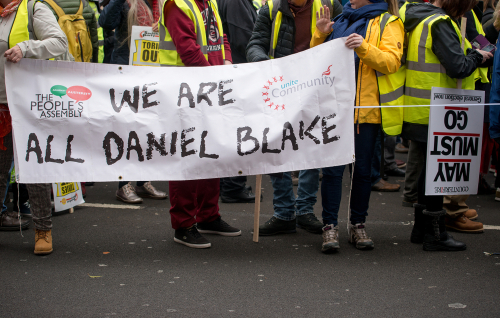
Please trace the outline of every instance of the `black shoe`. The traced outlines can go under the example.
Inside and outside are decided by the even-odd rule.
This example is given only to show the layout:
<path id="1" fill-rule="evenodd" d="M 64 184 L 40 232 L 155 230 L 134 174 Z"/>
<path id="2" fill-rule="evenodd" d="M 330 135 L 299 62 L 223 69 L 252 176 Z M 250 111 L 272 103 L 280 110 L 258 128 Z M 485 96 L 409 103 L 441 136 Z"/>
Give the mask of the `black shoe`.
<path id="1" fill-rule="evenodd" d="M 287 233 L 296 233 L 296 220 L 287 221 L 281 220 L 273 216 L 263 225 L 259 227 L 259 235 L 265 236 L 270 235 L 274 235 L 282 233 L 286 234 Z"/>
<path id="2" fill-rule="evenodd" d="M 0 215 L 0 231 L 19 231 L 20 229 L 24 230 L 28 228 L 30 224 L 30 221 L 28 220 L 23 219 L 19 219 L 17 213 L 11 212 L 6 212 Z"/>
<path id="3" fill-rule="evenodd" d="M 461 251 L 466 250 L 466 244 L 462 242 L 455 240 L 447 231 L 440 233 L 440 239 L 441 240 L 437 241 L 434 236 L 429 234 L 425 234 L 423 248 L 426 251 Z"/>
<path id="4" fill-rule="evenodd" d="M 479 180 L 478 189 L 477 195 L 485 195 L 494 194 L 496 193 L 496 189 L 493 187 L 481 176 Z"/>
<path id="5" fill-rule="evenodd" d="M 197 224 L 197 228 L 199 233 L 208 234 L 216 234 L 224 236 L 237 236 L 241 235 L 241 230 L 233 227 L 228 224 L 220 217 L 214 221 L 210 222 L 201 222 Z"/>
<path id="6" fill-rule="evenodd" d="M 313 213 L 308 213 L 303 215 L 297 216 L 296 221 L 297 227 L 305 230 L 312 233 L 317 234 L 322 234 L 323 232 L 322 227 L 323 229 L 323 224 L 319 221 Z"/>
<path id="7" fill-rule="evenodd" d="M 250 191 L 246 188 L 243 191 L 234 195 L 221 195 L 221 201 L 224 203 L 251 203 L 255 202 L 255 194 Z"/>
<path id="8" fill-rule="evenodd" d="M 406 176 L 405 175 L 405 170 L 399 168 L 395 168 L 397 169 L 387 170 L 386 169 L 385 174 L 389 176 L 402 177 Z"/>
<path id="9" fill-rule="evenodd" d="M 207 240 L 198 232 L 197 228 L 194 225 L 189 228 L 185 228 L 177 229 L 175 231 L 174 241 L 181 244 L 194 248 L 207 248 L 211 247 L 211 243 Z"/>

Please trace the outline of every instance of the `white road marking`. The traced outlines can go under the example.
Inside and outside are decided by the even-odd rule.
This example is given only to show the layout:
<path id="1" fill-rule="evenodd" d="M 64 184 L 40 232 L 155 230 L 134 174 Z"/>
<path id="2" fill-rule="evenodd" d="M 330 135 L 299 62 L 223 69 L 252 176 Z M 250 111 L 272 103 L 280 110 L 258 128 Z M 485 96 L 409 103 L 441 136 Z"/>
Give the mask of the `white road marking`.
<path id="1" fill-rule="evenodd" d="M 133 205 L 113 204 L 108 204 L 90 203 L 85 203 L 78 205 L 84 207 L 104 208 L 124 209 L 141 209 L 144 207 L 140 206 Z"/>
<path id="2" fill-rule="evenodd" d="M 500 226 L 487 225 L 483 225 L 483 228 L 486 230 L 500 230 Z"/>

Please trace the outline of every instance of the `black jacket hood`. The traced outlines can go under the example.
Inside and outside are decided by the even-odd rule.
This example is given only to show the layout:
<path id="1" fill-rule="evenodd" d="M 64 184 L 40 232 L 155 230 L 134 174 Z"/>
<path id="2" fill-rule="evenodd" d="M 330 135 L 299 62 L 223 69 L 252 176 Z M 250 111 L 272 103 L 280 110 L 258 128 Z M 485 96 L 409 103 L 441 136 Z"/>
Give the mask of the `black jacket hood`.
<path id="1" fill-rule="evenodd" d="M 432 15 L 437 14 L 447 14 L 444 10 L 433 5 L 428 3 L 408 3 L 405 16 L 404 26 L 406 31 L 410 32 L 423 20 Z"/>

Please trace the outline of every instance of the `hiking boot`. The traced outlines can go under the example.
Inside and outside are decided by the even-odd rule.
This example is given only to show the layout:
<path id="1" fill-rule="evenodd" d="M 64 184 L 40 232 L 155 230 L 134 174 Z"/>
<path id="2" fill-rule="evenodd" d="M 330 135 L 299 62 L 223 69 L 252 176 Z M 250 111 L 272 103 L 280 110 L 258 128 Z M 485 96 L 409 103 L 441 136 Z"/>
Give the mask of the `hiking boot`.
<path id="1" fill-rule="evenodd" d="M 18 217 L 17 213 L 11 212 L 6 212 L 0 215 L 0 231 L 16 231 L 23 230 L 28 228 L 30 224 L 30 221 L 28 220 L 18 218 Z"/>
<path id="2" fill-rule="evenodd" d="M 305 230 L 311 233 L 318 234 L 324 233 L 322 231 L 323 225 L 316 217 L 313 213 L 305 213 L 307 214 L 301 215 L 296 217 L 296 225 L 297 227 Z"/>
<path id="3" fill-rule="evenodd" d="M 462 242 L 455 240 L 446 230 L 444 218 L 446 214 L 446 210 L 430 211 L 426 209 L 422 211 L 424 222 L 425 232 L 424 236 L 423 249 L 425 251 L 462 251 L 466 249 L 466 244 Z"/>
<path id="4" fill-rule="evenodd" d="M 322 230 L 323 231 L 322 236 L 323 237 L 322 250 L 320 250 L 324 253 L 332 253 L 337 251 L 340 247 L 338 239 L 338 226 L 339 225 L 335 226 L 332 224 L 330 224 L 323 227 Z"/>
<path id="5" fill-rule="evenodd" d="M 181 228 L 175 230 L 174 241 L 181 244 L 194 248 L 207 248 L 211 247 L 211 243 L 200 234 L 194 225 L 188 228 Z"/>
<path id="6" fill-rule="evenodd" d="M 277 218 L 273 216 L 263 225 L 259 226 L 259 235 L 266 236 L 270 235 L 274 235 L 282 233 L 284 234 L 291 233 L 296 233 L 296 220 L 285 221 Z"/>
<path id="7" fill-rule="evenodd" d="M 228 224 L 219 216 L 215 221 L 209 222 L 201 222 L 197 224 L 197 228 L 199 233 L 208 234 L 216 234 L 224 236 L 237 236 L 241 235 L 241 230 L 233 227 Z"/>
<path id="8" fill-rule="evenodd" d="M 35 229 L 35 245 L 34 254 L 40 255 L 44 255 L 52 253 L 53 249 L 52 243 L 52 239 L 51 230 L 46 231 Z"/>
<path id="9" fill-rule="evenodd" d="M 480 176 L 478 186 L 477 195 L 483 195 L 494 194 L 495 192 L 495 188 L 490 185 L 484 178 L 483 176 Z"/>
<path id="10" fill-rule="evenodd" d="M 142 198 L 148 198 L 160 200 L 166 199 L 168 196 L 166 192 L 160 191 L 155 188 L 151 183 L 152 182 L 148 181 L 141 186 L 137 186 L 135 187 L 135 191 L 136 195 Z"/>
<path id="11" fill-rule="evenodd" d="M 474 209 L 470 209 L 465 212 L 464 211 L 464 216 L 468 218 L 470 220 L 474 220 L 478 218 L 478 214 L 476 210 Z"/>
<path id="12" fill-rule="evenodd" d="M 484 232 L 482 223 L 472 221 L 463 214 L 459 216 L 454 218 L 446 216 L 445 219 L 445 224 L 447 228 L 452 229 L 459 232 L 476 233 L 480 233 Z"/>
<path id="13" fill-rule="evenodd" d="M 116 191 L 116 197 L 117 199 L 127 203 L 138 204 L 143 202 L 143 199 L 138 196 L 135 191 L 135 189 L 132 185 L 131 182 L 130 182 L 125 185 Z"/>
<path id="14" fill-rule="evenodd" d="M 354 244 L 355 244 L 356 248 L 362 250 L 372 249 L 374 248 L 374 244 L 372 240 L 368 237 L 366 232 L 364 223 L 360 223 L 353 225 L 351 224 L 349 227 L 349 243 Z"/>
<path id="15" fill-rule="evenodd" d="M 382 179 L 379 179 L 381 180 L 371 187 L 372 192 L 373 191 L 386 192 L 396 192 L 400 190 L 400 185 L 398 184 L 391 184 L 387 182 Z"/>

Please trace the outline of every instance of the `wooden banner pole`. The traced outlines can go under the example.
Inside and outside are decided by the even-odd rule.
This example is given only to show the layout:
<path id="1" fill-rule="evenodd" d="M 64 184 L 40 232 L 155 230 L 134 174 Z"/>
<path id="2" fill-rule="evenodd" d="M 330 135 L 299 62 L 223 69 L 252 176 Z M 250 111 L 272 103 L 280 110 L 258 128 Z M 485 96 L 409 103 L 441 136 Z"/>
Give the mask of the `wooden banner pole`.
<path id="1" fill-rule="evenodd" d="M 253 241 L 258 243 L 259 237 L 260 210 L 262 183 L 262 175 L 256 175 L 256 187 L 255 198 L 254 219 L 254 226 Z"/>

